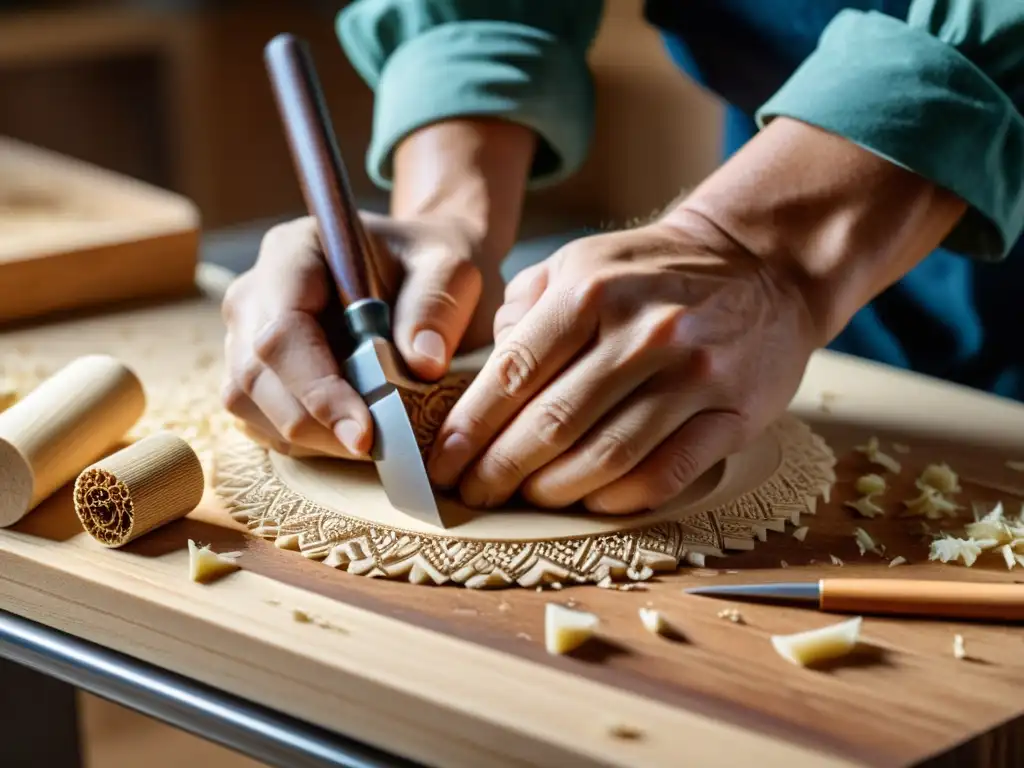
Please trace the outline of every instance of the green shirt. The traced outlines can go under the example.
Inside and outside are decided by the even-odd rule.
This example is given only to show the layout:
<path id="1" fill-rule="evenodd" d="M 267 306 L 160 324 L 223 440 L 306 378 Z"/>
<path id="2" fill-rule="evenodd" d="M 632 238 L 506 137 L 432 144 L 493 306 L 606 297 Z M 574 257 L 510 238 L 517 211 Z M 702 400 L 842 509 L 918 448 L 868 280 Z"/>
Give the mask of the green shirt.
<path id="1" fill-rule="evenodd" d="M 944 244 L 951 250 L 985 260 L 1003 259 L 1024 228 L 1024 0 L 907 0 L 906 18 L 853 9 L 842 10 L 828 23 L 815 49 L 756 113 L 759 126 L 780 114 L 807 122 L 842 136 L 953 191 L 967 202 L 970 210 Z M 593 85 L 585 57 L 601 20 L 602 0 L 355 0 L 339 14 L 337 25 L 343 47 L 358 72 L 375 91 L 374 130 L 366 164 L 371 178 L 384 189 L 391 184 L 393 149 L 404 136 L 430 122 L 461 115 L 497 115 L 533 128 L 542 141 L 531 176 L 534 187 L 554 183 L 573 173 L 586 157 L 594 128 Z"/>

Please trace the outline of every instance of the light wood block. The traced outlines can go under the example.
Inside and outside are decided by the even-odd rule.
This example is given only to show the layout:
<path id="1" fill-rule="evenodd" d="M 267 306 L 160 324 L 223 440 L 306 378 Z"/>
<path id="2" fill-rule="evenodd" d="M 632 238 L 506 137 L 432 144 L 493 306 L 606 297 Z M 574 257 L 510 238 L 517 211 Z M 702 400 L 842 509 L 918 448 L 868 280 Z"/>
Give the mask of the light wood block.
<path id="1" fill-rule="evenodd" d="M 822 352 L 814 359 L 794 408 L 828 439 L 840 458 L 831 503 L 820 505 L 804 541 L 773 533 L 753 551 L 659 578 L 645 589 L 625 593 L 591 587 L 483 592 L 379 581 L 338 572 L 253 538 L 232 524 L 209 493 L 196 512 L 116 551 L 103 549 L 80 529 L 66 488 L 12 528 L 0 532 L 0 606 L 427 764 L 470 768 L 516 766 L 849 766 L 969 765 L 990 768 L 1023 764 L 1024 628 L 967 623 L 865 617 L 861 635 L 865 645 L 854 657 L 823 670 L 800 669 L 776 655 L 768 638 L 834 623 L 840 617 L 792 608 L 736 605 L 683 594 L 684 585 L 842 576 L 1012 581 L 1023 578 L 994 555 L 970 569 L 926 563 L 927 545 L 910 521 L 892 516 L 865 521 L 841 506 L 868 465 L 852 448 L 871 434 L 911 447 L 881 504 L 889 511 L 913 493 L 913 480 L 927 463 L 947 460 L 962 476 L 961 502 L 1004 500 L 1013 510 L 1024 496 L 1024 476 L 1003 466 L 1005 459 L 1024 459 L 1024 406 Z M 9 333 L 0 338 L 0 362 L 16 348 L 53 367 L 83 352 L 117 353 L 138 372 L 155 399 L 190 380 L 217 398 L 217 374 L 222 332 L 216 300 L 193 301 Z M 543 648 L 543 612 L 548 601 L 574 604 L 601 617 L 600 638 L 570 656 L 549 656 Z M 188 581 L 187 539 L 210 543 L 215 551 L 241 550 L 241 570 L 205 587 Z M 852 531 L 859 525 L 911 564 L 891 569 L 876 555 L 858 555 Z M 649 601 L 686 639 L 674 642 L 645 631 L 637 615 Z M 973 661 L 954 659 L 951 643 L 959 632 Z M 739 608 L 745 621 L 738 625 L 716 615 L 730 604 Z M 304 624 L 291 618 L 295 608 L 321 621 Z M 884 393 L 910 395 L 891 408 Z M 842 568 L 828 564 L 830 553 L 846 562 Z M 199 365 L 217 355 L 213 368 Z"/>
<path id="2" fill-rule="evenodd" d="M 0 322 L 38 317 L 57 311 L 85 308 L 123 300 L 179 297 L 194 291 L 194 275 L 198 255 L 199 216 L 194 206 L 184 198 L 108 171 L 20 142 L 0 137 Z"/>

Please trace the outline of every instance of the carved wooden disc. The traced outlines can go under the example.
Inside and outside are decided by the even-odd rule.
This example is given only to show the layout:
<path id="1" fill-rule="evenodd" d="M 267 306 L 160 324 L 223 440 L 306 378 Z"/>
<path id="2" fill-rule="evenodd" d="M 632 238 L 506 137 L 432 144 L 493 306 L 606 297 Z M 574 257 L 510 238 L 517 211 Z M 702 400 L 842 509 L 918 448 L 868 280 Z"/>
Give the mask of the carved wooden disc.
<path id="1" fill-rule="evenodd" d="M 214 485 L 236 519 L 242 520 L 257 534 L 300 549 L 305 556 L 357 574 L 437 584 L 454 583 L 469 587 L 534 586 L 547 582 L 596 582 L 611 574 L 612 578 L 647 579 L 657 570 L 675 569 L 681 561 L 699 562 L 706 555 L 722 555 L 728 549 L 749 549 L 770 530 L 783 530 L 788 520 L 796 525 L 802 512 L 813 513 L 817 497 L 826 494 L 834 481 L 834 456 L 823 440 L 796 418 L 787 414 L 745 450 L 717 466 L 677 500 L 657 510 L 633 516 L 603 516 L 511 506 L 497 511 L 470 510 L 452 499 L 440 498 L 448 527 L 440 530 L 391 507 L 371 464 L 325 459 L 297 459 L 270 452 L 254 443 L 241 442 L 219 453 Z"/>

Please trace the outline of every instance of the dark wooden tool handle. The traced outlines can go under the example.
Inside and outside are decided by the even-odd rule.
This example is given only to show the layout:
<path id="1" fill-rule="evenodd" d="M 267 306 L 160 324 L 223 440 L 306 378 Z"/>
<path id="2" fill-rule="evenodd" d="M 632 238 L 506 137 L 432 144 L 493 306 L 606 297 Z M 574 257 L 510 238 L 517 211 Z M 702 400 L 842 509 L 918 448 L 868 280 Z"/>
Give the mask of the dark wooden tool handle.
<path id="1" fill-rule="evenodd" d="M 311 215 L 316 219 L 324 254 L 344 305 L 348 306 L 361 299 L 380 297 L 380 282 L 371 262 L 369 241 L 360 220 L 308 45 L 305 41 L 290 34 L 282 34 L 271 40 L 265 47 L 264 58 L 307 207 Z"/>
<path id="2" fill-rule="evenodd" d="M 1024 621 L 1024 585 L 1003 583 L 936 581 L 896 579 L 846 579 L 834 578 L 821 581 L 821 608 L 830 611 L 877 613 L 927 616 L 937 618 L 963 618 L 1008 621 Z"/>

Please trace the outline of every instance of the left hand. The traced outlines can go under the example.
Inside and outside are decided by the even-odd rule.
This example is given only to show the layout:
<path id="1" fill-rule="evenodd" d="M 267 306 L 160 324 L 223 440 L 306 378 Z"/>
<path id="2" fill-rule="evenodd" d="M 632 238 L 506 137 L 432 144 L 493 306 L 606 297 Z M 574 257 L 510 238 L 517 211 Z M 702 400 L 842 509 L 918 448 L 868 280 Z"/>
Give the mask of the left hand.
<path id="1" fill-rule="evenodd" d="M 463 499 L 469 506 L 498 506 L 519 490 L 535 505 L 560 509 L 580 501 L 592 512 L 622 514 L 656 507 L 672 499 L 718 461 L 741 448 L 783 412 L 798 387 L 810 355 L 825 339 L 797 282 L 745 250 L 699 214 L 689 213 L 638 228 L 579 239 L 513 279 L 495 318 L 495 350 L 481 373 L 456 405 L 440 431 L 428 466 L 433 481 L 442 487 L 458 484 Z"/>

